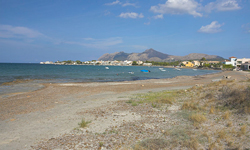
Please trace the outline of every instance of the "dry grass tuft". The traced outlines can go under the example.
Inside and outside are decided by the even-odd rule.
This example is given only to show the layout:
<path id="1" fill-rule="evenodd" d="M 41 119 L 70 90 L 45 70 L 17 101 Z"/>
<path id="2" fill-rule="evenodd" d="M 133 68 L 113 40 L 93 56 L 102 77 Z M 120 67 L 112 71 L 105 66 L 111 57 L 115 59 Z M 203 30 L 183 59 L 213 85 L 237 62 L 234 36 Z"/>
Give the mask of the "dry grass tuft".
<path id="1" fill-rule="evenodd" d="M 217 147 L 215 142 L 211 143 L 210 142 L 208 150 L 215 150 Z"/>
<path id="2" fill-rule="evenodd" d="M 209 143 L 211 142 L 211 137 L 207 134 L 209 133 L 204 132 L 202 135 L 202 136 L 206 137 Z"/>
<path id="3" fill-rule="evenodd" d="M 227 135 L 226 131 L 223 129 L 222 130 L 218 132 L 218 138 L 221 139 L 225 139 Z"/>
<path id="4" fill-rule="evenodd" d="M 215 109 L 214 106 L 211 106 L 210 111 L 210 112 L 208 113 L 213 114 L 215 113 Z"/>
<path id="5" fill-rule="evenodd" d="M 207 93 L 205 97 L 207 99 L 212 99 L 213 98 L 213 94 L 211 93 Z"/>
<path id="6" fill-rule="evenodd" d="M 232 127 L 232 122 L 228 122 L 227 125 L 227 127 Z"/>
<path id="7" fill-rule="evenodd" d="M 240 130 L 240 134 L 243 135 L 247 134 L 246 133 L 247 126 L 245 125 L 243 125 Z"/>
<path id="8" fill-rule="evenodd" d="M 249 113 L 250 111 L 250 87 L 246 87 L 242 86 L 241 87 L 229 86 L 223 86 L 222 91 L 222 95 L 221 93 L 220 98 L 223 102 L 223 103 L 226 107 L 238 109 L 240 111 L 238 112 Z"/>
<path id="9" fill-rule="evenodd" d="M 201 114 L 194 113 L 190 115 L 189 118 L 189 119 L 195 123 L 202 123 L 206 121 L 206 117 L 205 116 Z"/>
<path id="10" fill-rule="evenodd" d="M 189 149 L 198 150 L 199 146 L 199 143 L 197 139 L 195 138 L 191 138 L 186 147 Z"/>
<path id="11" fill-rule="evenodd" d="M 184 110 L 198 110 L 199 109 L 198 104 L 199 103 L 189 102 L 184 102 L 181 109 Z"/>
<path id="12" fill-rule="evenodd" d="M 226 141 L 228 146 L 231 147 L 234 145 L 233 140 L 231 139 L 227 139 Z"/>
<path id="13" fill-rule="evenodd" d="M 227 120 L 227 118 L 228 120 L 231 114 L 229 111 L 226 111 L 222 116 L 222 118 Z"/>
<path id="14" fill-rule="evenodd" d="M 144 140 L 136 144 L 134 147 L 135 150 L 152 150 L 163 149 L 167 147 L 168 145 L 168 141 L 164 139 L 147 139 L 145 140 Z"/>

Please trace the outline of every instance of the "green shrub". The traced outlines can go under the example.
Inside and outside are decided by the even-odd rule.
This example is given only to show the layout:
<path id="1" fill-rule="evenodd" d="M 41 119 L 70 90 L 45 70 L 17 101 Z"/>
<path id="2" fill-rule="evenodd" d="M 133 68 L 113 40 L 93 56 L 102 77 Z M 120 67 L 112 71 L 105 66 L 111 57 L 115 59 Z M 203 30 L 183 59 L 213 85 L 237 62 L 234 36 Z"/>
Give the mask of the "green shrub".
<path id="1" fill-rule="evenodd" d="M 79 128 L 84 128 L 88 126 L 89 123 L 91 123 L 91 121 L 85 121 L 85 119 L 81 119 L 83 120 L 79 123 L 77 124 L 81 127 Z"/>

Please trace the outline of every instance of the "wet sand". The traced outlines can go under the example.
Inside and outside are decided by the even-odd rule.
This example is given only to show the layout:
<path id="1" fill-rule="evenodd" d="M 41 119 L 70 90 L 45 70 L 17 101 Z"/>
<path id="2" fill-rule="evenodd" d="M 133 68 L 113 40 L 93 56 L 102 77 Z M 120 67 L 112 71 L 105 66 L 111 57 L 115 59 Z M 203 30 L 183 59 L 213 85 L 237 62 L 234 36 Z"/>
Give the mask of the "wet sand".
<path id="1" fill-rule="evenodd" d="M 200 76 L 181 76 L 170 79 L 158 79 L 134 81 L 118 82 L 75 83 L 45 83 L 47 84 L 38 83 L 34 85 L 34 91 L 26 90 L 20 90 L 20 92 L 0 94 L 0 149 L 6 150 L 7 149 L 31 149 L 30 145 L 35 145 L 43 139 L 49 139 L 68 133 L 75 128 L 82 118 L 83 116 L 78 112 L 94 109 L 101 106 L 109 105 L 113 102 L 123 100 L 128 100 L 131 95 L 139 93 L 145 93 L 150 91 L 154 92 L 157 91 L 179 89 L 185 89 L 197 85 L 206 84 L 223 79 L 225 76 L 229 76 L 237 81 L 245 80 L 250 77 L 249 72 L 240 72 L 227 71 L 219 73 Z M 22 83 L 21 88 L 30 83 Z M 18 85 L 9 85 L 13 87 Z M 96 128 L 95 130 L 104 130 Z M 105 126 L 105 122 L 103 122 L 104 128 Z"/>

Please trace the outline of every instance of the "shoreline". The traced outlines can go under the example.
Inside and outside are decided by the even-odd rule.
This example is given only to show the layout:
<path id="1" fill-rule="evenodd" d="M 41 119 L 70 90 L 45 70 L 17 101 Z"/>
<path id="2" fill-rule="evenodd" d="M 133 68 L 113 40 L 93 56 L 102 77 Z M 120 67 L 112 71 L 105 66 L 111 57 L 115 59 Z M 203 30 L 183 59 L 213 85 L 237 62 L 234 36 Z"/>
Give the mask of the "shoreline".
<path id="1" fill-rule="evenodd" d="M 167 78 L 145 79 L 132 80 L 106 81 L 84 81 L 80 82 L 76 81 L 76 82 L 69 81 L 62 79 L 62 81 L 61 82 L 57 82 L 60 80 L 54 79 L 18 79 L 11 82 L 5 82 L 1 84 L 0 85 L 0 97 L 7 97 L 11 95 L 15 95 L 24 93 L 29 92 L 40 90 L 40 89 L 45 88 L 50 84 L 61 84 L 66 83 L 70 84 L 74 83 L 83 84 L 104 83 L 112 83 L 119 82 L 117 83 L 128 82 L 134 82 L 138 81 L 138 82 L 142 81 L 159 80 L 172 80 L 180 78 L 189 77 L 197 77 L 215 74 L 218 74 L 224 71 L 219 71 L 221 72 L 211 73 L 207 73 L 202 75 L 198 75 L 188 76 L 184 75 Z M 21 87 L 27 87 L 26 89 Z"/>
<path id="2" fill-rule="evenodd" d="M 129 100 L 132 95 L 140 93 L 157 92 L 167 90 L 171 90 L 186 89 L 195 86 L 202 86 L 213 82 L 213 80 L 218 80 L 223 79 L 224 76 L 231 76 L 230 80 L 234 80 L 238 81 L 245 80 L 250 78 L 250 74 L 246 73 L 227 71 L 218 73 L 196 76 L 180 76 L 169 79 L 156 79 L 118 82 L 102 82 L 80 83 L 43 83 L 43 88 L 34 91 L 17 93 L 6 97 L 0 97 L 0 115 L 1 113 L 0 122 L 1 133 L 0 142 L 0 149 L 30 149 L 30 145 L 35 145 L 43 139 L 49 139 L 68 133 L 74 129 L 82 118 L 83 116 L 78 113 L 95 109 L 109 105 L 113 102 Z M 84 116 L 84 118 L 92 120 L 90 116 Z"/>

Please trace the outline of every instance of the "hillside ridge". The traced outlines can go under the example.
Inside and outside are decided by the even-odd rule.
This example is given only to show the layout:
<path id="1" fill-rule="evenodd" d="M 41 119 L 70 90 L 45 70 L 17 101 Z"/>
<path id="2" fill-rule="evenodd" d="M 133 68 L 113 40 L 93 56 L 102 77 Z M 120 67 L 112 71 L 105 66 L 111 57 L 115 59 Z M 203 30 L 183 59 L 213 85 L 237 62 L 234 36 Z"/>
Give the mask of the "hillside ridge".
<path id="1" fill-rule="evenodd" d="M 224 60 L 224 58 L 220 56 L 215 55 L 211 55 L 200 53 L 191 53 L 187 55 L 183 56 L 176 56 L 162 53 L 162 52 L 157 51 L 152 48 L 150 48 L 141 53 L 125 53 L 124 51 L 112 53 L 111 54 L 107 53 L 102 55 L 98 60 L 109 61 L 119 60 L 122 61 L 126 60 L 135 61 L 141 60 L 142 61 L 148 61 L 167 62 L 176 61 L 195 60 L 199 60 L 203 58 L 203 57 L 207 59 L 208 60 L 215 60 L 219 61 Z"/>

